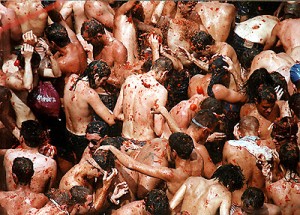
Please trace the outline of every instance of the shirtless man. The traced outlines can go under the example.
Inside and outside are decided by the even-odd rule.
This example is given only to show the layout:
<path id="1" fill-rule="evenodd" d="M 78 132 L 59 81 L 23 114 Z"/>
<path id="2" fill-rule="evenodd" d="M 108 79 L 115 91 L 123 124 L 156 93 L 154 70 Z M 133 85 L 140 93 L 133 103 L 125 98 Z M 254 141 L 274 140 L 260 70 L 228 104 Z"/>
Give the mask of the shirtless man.
<path id="1" fill-rule="evenodd" d="M 31 120 L 23 121 L 20 133 L 20 143 L 22 148 L 13 149 L 9 149 L 4 156 L 3 164 L 5 168 L 7 189 L 10 190 L 16 190 L 16 184 L 13 179 L 12 172 L 12 168 L 13 162 L 16 157 L 22 157 L 29 158 L 33 162 L 34 172 L 30 185 L 30 189 L 35 192 L 40 193 L 47 191 L 48 189 L 52 187 L 56 179 L 57 169 L 56 161 L 49 157 L 44 156 L 38 152 L 38 148 L 43 142 L 45 131 L 41 127 L 38 122 Z"/>
<path id="2" fill-rule="evenodd" d="M 245 184 L 242 189 L 234 192 L 233 193 L 232 201 L 234 205 L 241 206 L 241 196 L 242 194 L 248 186 L 254 186 L 258 188 L 263 189 L 265 184 L 264 183 L 264 178 L 261 171 L 256 164 L 258 158 L 263 154 L 267 160 L 271 161 L 272 157 L 272 153 L 271 149 L 267 147 L 269 142 L 260 140 L 258 136 L 259 126 L 259 122 L 255 117 L 251 116 L 246 116 L 241 118 L 236 136 L 237 136 L 238 140 L 230 140 L 225 143 L 223 150 L 223 164 L 227 164 L 229 163 L 240 166 L 242 170 L 245 177 Z"/>
<path id="3" fill-rule="evenodd" d="M 80 77 L 76 74 L 72 74 L 69 78 L 65 85 L 64 94 L 64 105 L 66 117 L 66 136 L 69 146 L 76 155 L 76 163 L 80 160 L 83 152 L 87 146 L 88 142 L 85 137 L 87 126 L 92 120 L 92 116 L 93 110 L 99 116 L 106 122 L 110 125 L 113 125 L 115 123 L 113 114 L 110 111 L 103 103 L 100 99 L 95 89 L 104 85 L 110 74 L 110 69 L 105 62 L 98 60 L 100 61 L 94 61 L 89 64 L 84 73 Z"/>
<path id="4" fill-rule="evenodd" d="M 127 60 L 130 64 L 134 64 L 138 62 L 139 60 L 139 50 L 137 36 L 137 32 L 135 24 L 134 24 L 130 10 L 136 5 L 137 1 L 133 0 L 129 0 L 123 4 L 117 9 L 115 13 L 114 20 L 113 34 L 115 38 L 119 41 L 123 43 L 127 50 Z"/>
<path id="5" fill-rule="evenodd" d="M 212 2 L 198 2 L 194 8 L 195 11 L 197 12 L 201 19 L 201 21 L 203 25 L 206 29 L 208 33 L 212 36 L 215 41 L 220 42 L 225 42 L 227 39 L 231 30 L 234 25 L 234 19 L 236 11 L 235 7 L 233 4 L 222 2 L 218 2 L 214 1 Z"/>
<path id="6" fill-rule="evenodd" d="M 200 168 L 199 162 L 203 158 L 194 150 L 194 146 L 192 138 L 186 134 L 178 132 L 171 135 L 169 139 L 169 147 L 166 153 L 169 153 L 170 158 L 175 164 L 175 168 L 164 167 L 154 166 L 147 165 L 138 161 L 123 153 L 114 147 L 110 145 L 106 146 L 100 146 L 100 149 L 106 150 L 110 150 L 124 166 L 128 168 L 150 176 L 158 178 L 165 181 L 167 186 L 167 194 L 169 201 L 175 193 L 186 179 L 191 176 L 200 176 L 202 171 L 202 164 Z"/>
<path id="7" fill-rule="evenodd" d="M 271 49 L 275 44 L 278 44 L 278 38 L 284 50 L 294 61 L 299 61 L 300 59 L 300 40 L 298 36 L 300 32 L 299 27 L 299 19 L 300 21 L 299 17 L 298 19 L 287 19 L 277 23 L 273 28 L 271 36 L 266 42 L 264 49 L 265 50 Z"/>
<path id="8" fill-rule="evenodd" d="M 202 177 L 190 177 L 187 179 L 176 193 L 173 198 L 170 202 L 170 206 L 173 211 L 177 209 L 175 209 L 182 202 L 181 208 L 178 208 L 179 211 L 185 211 L 191 214 L 216 214 L 219 208 L 221 214 L 229 214 L 231 206 L 231 194 L 233 191 L 241 189 L 244 183 L 243 184 L 244 177 L 241 170 L 239 166 L 236 166 L 231 164 L 227 164 L 219 167 L 215 172 L 212 177 L 212 178 L 208 180 Z"/>
<path id="9" fill-rule="evenodd" d="M 131 215 L 142 214 L 159 215 L 157 214 L 169 215 L 170 213 L 169 206 L 169 202 L 167 197 L 164 191 L 155 189 L 152 189 L 143 200 L 135 201 L 132 202 L 124 206 L 117 210 L 112 212 L 112 215 L 124 215 L 122 214 Z"/>
<path id="10" fill-rule="evenodd" d="M 282 164 L 285 174 L 283 178 L 277 181 L 272 182 L 272 175 L 270 171 L 263 171 L 266 178 L 266 186 L 267 196 L 270 202 L 272 202 L 281 208 L 283 215 L 293 214 L 297 215 L 300 211 L 300 203 L 299 196 L 300 184 L 299 182 L 300 178 L 297 172 L 297 167 L 299 160 L 299 149 L 296 144 L 291 143 L 287 143 L 282 145 L 280 149 L 279 154 L 280 164 Z M 271 165 L 264 162 L 264 170 L 269 170 L 268 166 Z"/>
<path id="11" fill-rule="evenodd" d="M 21 38 L 22 33 L 20 25 L 16 23 L 12 23 L 17 19 L 15 11 L 11 9 L 6 7 L 0 3 L 0 21 L 1 25 L 0 32 L 0 65 L 1 69 L 4 62 L 9 59 L 11 52 L 12 47 L 11 40 L 16 42 L 20 40 Z"/>
<path id="12" fill-rule="evenodd" d="M 265 197 L 263 192 L 261 189 L 254 187 L 248 187 L 243 193 L 241 197 L 242 202 L 242 206 L 236 210 L 233 214 L 234 215 L 249 215 L 253 214 L 260 215 L 281 215 L 281 209 L 277 206 L 273 204 L 265 203 L 264 204 Z"/>
<path id="13" fill-rule="evenodd" d="M 81 33 L 84 39 L 93 46 L 93 59 L 97 60 L 101 60 L 105 61 L 112 70 L 112 74 L 109 78 L 114 85 L 121 85 L 123 81 L 121 77 L 123 77 L 124 69 L 121 67 L 126 64 L 127 60 L 127 50 L 123 43 L 106 32 L 103 26 L 100 22 L 95 19 L 91 19 L 84 22 L 81 29 Z"/>
<path id="14" fill-rule="evenodd" d="M 270 73 L 272 73 L 276 71 L 278 72 L 285 77 L 285 79 L 288 85 L 288 90 L 290 95 L 293 94 L 294 90 L 294 86 L 291 80 L 290 75 L 290 71 L 291 67 L 295 64 L 294 60 L 287 54 L 283 52 L 279 53 L 275 53 L 275 52 L 271 50 L 267 50 L 261 52 L 254 57 L 252 62 L 251 65 L 250 72 L 248 75 L 248 79 L 252 73 L 257 69 L 264 68 Z"/>
<path id="15" fill-rule="evenodd" d="M 258 119 L 259 123 L 259 128 L 260 132 L 259 137 L 264 140 L 269 139 L 272 130 L 270 127 L 271 123 L 277 118 L 280 117 L 280 108 L 276 101 L 277 100 L 277 96 L 275 91 L 273 87 L 265 85 L 262 85 L 255 100 L 255 103 L 247 103 L 242 106 L 240 112 L 240 116 L 241 118 L 245 116 L 253 116 Z"/>
<path id="16" fill-rule="evenodd" d="M 14 181 L 16 185 L 16 189 L 13 191 L 1 191 L 0 194 L 0 213 L 3 214 L 13 215 L 17 214 L 21 215 L 26 213 L 29 209 L 34 208 L 40 208 L 44 206 L 48 202 L 48 198 L 44 194 L 40 193 L 36 193 L 30 189 L 30 185 L 34 172 L 33 162 L 29 159 L 24 157 L 16 157 L 13 161 L 11 174 Z"/>
<path id="17" fill-rule="evenodd" d="M 43 35 L 45 27 L 46 28 L 48 15 L 46 9 L 44 9 L 40 0 L 34 0 L 30 1 L 22 0 L 20 1 L 6 1 L 5 6 L 15 11 L 15 12 L 17 16 L 17 20 L 15 20 L 15 22 L 21 25 L 22 33 L 28 32 L 28 31 L 32 30 L 34 34 L 40 37 Z"/>
<path id="18" fill-rule="evenodd" d="M 172 61 L 169 59 L 160 57 L 154 64 L 149 72 L 139 75 L 132 75 L 127 77 L 121 88 L 121 89 L 114 111 L 114 115 L 119 119 L 123 121 L 122 136 L 126 138 L 142 141 L 152 140 L 154 138 L 162 135 L 163 117 L 159 115 L 152 116 L 150 109 L 156 105 L 165 106 L 167 101 L 167 91 L 162 84 L 166 77 L 166 73 L 172 70 Z"/>
<path id="19" fill-rule="evenodd" d="M 56 51 L 55 56 L 62 74 L 67 77 L 71 74 L 75 73 L 76 74 L 81 74 L 85 69 L 87 65 L 87 57 L 85 51 L 82 46 L 75 34 L 66 23 L 59 12 L 55 10 L 51 10 L 48 12 L 50 17 L 54 22 L 54 23 L 46 27 L 45 34 L 50 44 L 51 49 Z"/>

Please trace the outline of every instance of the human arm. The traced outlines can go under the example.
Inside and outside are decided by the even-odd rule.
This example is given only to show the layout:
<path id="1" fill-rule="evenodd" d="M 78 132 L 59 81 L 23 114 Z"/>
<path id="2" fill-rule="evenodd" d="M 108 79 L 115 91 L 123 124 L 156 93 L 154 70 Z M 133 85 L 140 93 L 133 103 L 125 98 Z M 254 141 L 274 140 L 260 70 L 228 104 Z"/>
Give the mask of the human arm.
<path id="1" fill-rule="evenodd" d="M 184 196 L 187 189 L 187 187 L 185 183 L 184 183 L 177 191 L 173 197 L 170 201 L 170 207 L 172 211 L 183 201 Z"/>
<path id="2" fill-rule="evenodd" d="M 151 22 L 155 24 L 157 24 L 161 16 L 166 2 L 164 1 L 160 1 L 153 12 L 151 18 Z"/>
<path id="3" fill-rule="evenodd" d="M 119 96 L 116 103 L 115 107 L 113 111 L 113 113 L 116 119 L 117 117 L 117 119 L 122 121 L 124 120 L 123 105 L 123 93 L 124 83 L 121 88 L 121 90 L 119 94 Z"/>
<path id="4" fill-rule="evenodd" d="M 112 112 L 106 107 L 99 97 L 95 90 L 94 90 L 90 88 L 86 91 L 87 99 L 88 104 L 89 104 L 98 116 L 99 116 L 107 123 L 111 126 L 111 125 L 115 124 L 114 116 Z"/>
<path id="5" fill-rule="evenodd" d="M 62 8 L 60 10 L 60 14 L 61 14 L 63 19 L 66 20 L 67 20 L 72 13 L 73 11 L 73 1 L 65 1 L 63 4 Z"/>
<path id="6" fill-rule="evenodd" d="M 174 69 L 178 71 L 181 71 L 183 69 L 183 65 L 181 61 L 176 57 L 174 57 L 174 53 L 172 53 L 172 52 L 169 48 L 161 46 L 160 47 L 160 53 L 161 55 L 166 57 L 170 59 L 172 61 Z M 167 53 L 168 50 L 169 52 L 170 50 L 171 54 Z"/>
<path id="7" fill-rule="evenodd" d="M 274 46 L 277 41 L 277 34 L 280 29 L 280 23 L 277 23 L 272 30 L 271 35 L 266 41 L 265 45 L 264 46 L 263 50 L 269 50 Z"/>
<path id="8" fill-rule="evenodd" d="M 235 91 L 227 88 L 224 86 L 220 84 L 214 84 L 213 87 L 213 92 L 215 96 L 216 99 L 226 101 L 230 103 L 245 102 L 247 101 L 247 96 L 238 92 Z"/>
<path id="9" fill-rule="evenodd" d="M 160 167 L 150 166 L 142 163 L 132 158 L 126 154 L 122 152 L 113 146 L 111 145 L 104 145 L 99 147 L 100 149 L 105 150 L 110 150 L 116 157 L 120 162 L 123 165 L 128 168 L 132 170 L 134 170 L 149 176 L 154 177 L 161 179 L 165 181 L 169 181 L 175 178 L 172 170 L 170 168 L 164 167 Z"/>
<path id="10" fill-rule="evenodd" d="M 109 188 L 110 188 L 112 181 L 114 178 L 118 173 L 117 169 L 113 168 L 112 171 L 112 172 L 108 177 L 108 172 L 106 171 L 104 172 L 103 181 L 103 186 L 97 189 L 101 191 L 99 192 L 96 191 L 97 194 L 98 192 L 97 196 L 94 195 L 95 200 L 94 201 L 94 208 L 96 211 L 100 211 L 105 203 Z"/>
<path id="11" fill-rule="evenodd" d="M 228 215 L 230 214 L 231 204 L 231 193 L 226 193 L 224 197 L 223 196 L 222 201 L 220 207 L 220 213 L 218 214 L 223 215 Z"/>
<path id="12" fill-rule="evenodd" d="M 227 69 L 230 74 L 232 74 L 233 77 L 235 82 L 238 89 L 238 90 L 242 90 L 244 85 L 244 84 L 241 77 L 241 71 L 237 71 L 236 67 L 234 67 L 233 61 L 228 57 L 226 56 L 222 56 L 225 58 L 223 58 L 225 62 L 230 66 L 224 68 Z"/>
<path id="13" fill-rule="evenodd" d="M 150 47 L 152 51 L 152 65 L 159 57 L 159 50 L 160 48 L 159 39 L 157 35 L 151 34 L 148 38 L 148 40 Z"/>
<path id="14" fill-rule="evenodd" d="M 112 195 L 111 194 L 110 201 L 116 205 L 119 205 L 120 202 L 119 198 L 120 198 L 124 195 L 128 193 L 128 189 L 129 189 L 127 184 L 126 182 L 122 182 L 116 185 Z"/>

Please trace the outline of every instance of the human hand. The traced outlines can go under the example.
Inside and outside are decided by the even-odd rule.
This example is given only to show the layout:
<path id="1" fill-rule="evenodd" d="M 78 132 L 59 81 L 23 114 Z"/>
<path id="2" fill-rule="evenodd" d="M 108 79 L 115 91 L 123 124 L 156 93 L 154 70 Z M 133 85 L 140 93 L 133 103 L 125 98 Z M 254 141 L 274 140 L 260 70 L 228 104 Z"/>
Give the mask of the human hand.
<path id="1" fill-rule="evenodd" d="M 33 46 L 35 46 L 35 44 L 36 44 L 38 40 L 37 41 L 37 36 L 34 34 L 32 30 L 31 30 L 27 32 L 22 35 L 22 38 L 24 42 Z"/>
<path id="2" fill-rule="evenodd" d="M 103 180 L 103 184 L 107 184 L 106 185 L 110 184 L 113 179 L 118 173 L 117 169 L 116 168 L 112 168 L 112 171 L 110 175 L 109 175 L 107 171 L 104 171 Z"/>
<path id="3" fill-rule="evenodd" d="M 234 127 L 234 131 L 233 132 L 234 136 L 238 141 L 240 138 L 240 136 L 238 130 L 239 132 L 239 123 L 237 123 Z"/>
<path id="4" fill-rule="evenodd" d="M 21 54 L 24 56 L 25 60 L 30 60 L 32 56 L 34 48 L 34 47 L 26 43 L 25 42 L 22 46 L 21 50 Z"/>
<path id="5" fill-rule="evenodd" d="M 235 70 L 234 69 L 232 60 L 227 56 L 222 56 L 224 61 L 229 65 L 228 67 L 226 66 L 222 67 L 227 70 L 231 73 L 233 73 Z"/>
<path id="6" fill-rule="evenodd" d="M 218 140 L 222 140 L 226 138 L 226 134 L 224 133 L 219 132 L 215 132 L 211 134 L 211 136 L 210 134 L 206 140 L 206 142 L 213 142 Z"/>
<path id="7" fill-rule="evenodd" d="M 112 145 L 101 145 L 96 151 L 100 149 L 101 150 L 105 150 L 106 151 L 110 150 L 111 146 Z"/>
<path id="8" fill-rule="evenodd" d="M 159 48 L 159 44 L 161 43 L 158 35 L 154 34 L 150 34 L 150 37 L 149 35 L 148 40 L 150 47 L 155 48 Z"/>
<path id="9" fill-rule="evenodd" d="M 277 85 L 274 89 L 276 93 L 277 97 L 277 100 L 280 100 L 284 92 L 283 93 L 283 88 L 278 85 L 278 87 Z"/>
<path id="10" fill-rule="evenodd" d="M 120 198 L 124 195 L 127 194 L 129 189 L 127 184 L 126 182 L 122 182 L 118 184 L 117 184 L 112 195 L 110 199 L 115 205 L 119 205 L 120 202 L 119 199 Z"/>
<path id="11" fill-rule="evenodd" d="M 192 61 L 193 59 L 193 55 L 192 57 L 191 53 L 188 53 L 190 52 L 183 47 L 179 46 L 178 46 L 176 50 L 176 52 L 179 52 L 183 54 L 187 57 L 189 61 Z"/>
<path id="12" fill-rule="evenodd" d="M 123 145 L 125 149 L 125 151 L 132 150 L 142 149 L 141 148 L 141 147 L 135 144 L 130 141 L 125 141 L 124 140 Z"/>
<path id="13" fill-rule="evenodd" d="M 150 109 L 150 113 L 153 114 L 161 114 L 161 107 L 157 104 L 156 104 Z"/>

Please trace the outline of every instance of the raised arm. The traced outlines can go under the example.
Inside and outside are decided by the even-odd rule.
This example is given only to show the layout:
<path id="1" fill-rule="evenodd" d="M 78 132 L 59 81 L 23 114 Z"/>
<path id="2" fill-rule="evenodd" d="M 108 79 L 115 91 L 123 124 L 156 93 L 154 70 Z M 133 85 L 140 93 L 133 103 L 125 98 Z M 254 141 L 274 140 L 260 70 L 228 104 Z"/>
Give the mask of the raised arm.
<path id="1" fill-rule="evenodd" d="M 172 169 L 165 167 L 160 167 L 150 166 L 142 163 L 132 158 L 126 154 L 122 152 L 113 146 L 111 145 L 104 145 L 99 147 L 100 149 L 105 150 L 110 150 L 116 157 L 121 163 L 123 165 L 128 168 L 132 170 L 134 170 L 147 175 L 161 179 L 165 181 L 169 181 L 173 179 L 174 175 Z"/>
<path id="2" fill-rule="evenodd" d="M 169 204 L 170 204 L 170 207 L 172 211 L 182 202 L 186 191 L 187 187 L 185 183 L 183 183 L 181 187 L 179 189 L 175 194 L 171 200 Z"/>

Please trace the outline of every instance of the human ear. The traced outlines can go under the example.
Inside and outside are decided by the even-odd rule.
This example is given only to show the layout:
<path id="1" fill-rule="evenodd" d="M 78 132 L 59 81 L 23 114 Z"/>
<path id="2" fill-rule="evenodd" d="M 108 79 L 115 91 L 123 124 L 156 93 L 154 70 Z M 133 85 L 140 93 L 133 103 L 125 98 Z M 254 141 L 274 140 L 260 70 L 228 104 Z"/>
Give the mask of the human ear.
<path id="1" fill-rule="evenodd" d="M 18 178 L 15 173 L 12 173 L 13 181 L 14 179 L 15 184 L 18 184 Z"/>

